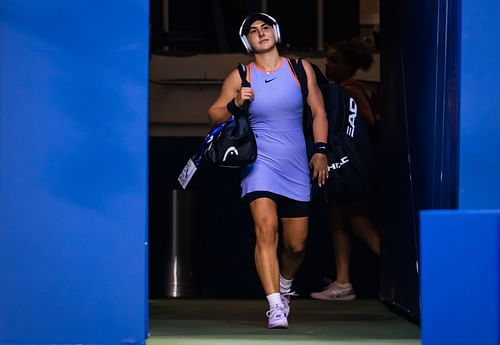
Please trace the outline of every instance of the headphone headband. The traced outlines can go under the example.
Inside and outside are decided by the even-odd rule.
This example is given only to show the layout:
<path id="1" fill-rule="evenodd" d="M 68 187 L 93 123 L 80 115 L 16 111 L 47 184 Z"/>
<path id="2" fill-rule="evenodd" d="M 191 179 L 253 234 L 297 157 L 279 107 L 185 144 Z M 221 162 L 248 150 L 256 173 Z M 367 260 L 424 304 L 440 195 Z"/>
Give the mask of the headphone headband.
<path id="1" fill-rule="evenodd" d="M 246 36 L 248 33 L 251 24 L 257 20 L 261 20 L 267 24 L 272 25 L 275 35 L 276 43 L 280 43 L 281 39 L 279 26 L 277 22 L 274 18 L 267 14 L 262 12 L 254 13 L 245 18 L 240 27 L 239 31 L 239 35 L 242 42 L 247 52 L 251 52 L 253 50 Z"/>

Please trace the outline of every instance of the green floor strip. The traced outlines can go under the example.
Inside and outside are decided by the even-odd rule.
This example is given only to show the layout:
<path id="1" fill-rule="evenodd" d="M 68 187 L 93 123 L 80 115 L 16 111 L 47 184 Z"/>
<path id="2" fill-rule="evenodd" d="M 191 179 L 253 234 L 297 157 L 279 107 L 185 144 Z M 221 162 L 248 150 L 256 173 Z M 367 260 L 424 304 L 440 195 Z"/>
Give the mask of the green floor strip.
<path id="1" fill-rule="evenodd" d="M 150 300 L 150 335 L 146 345 L 209 345 L 284 344 L 341 344 L 345 345 L 360 344 L 380 345 L 385 344 L 420 344 L 420 329 L 414 324 L 409 322 L 387 309 L 381 302 L 372 300 L 358 300 L 347 302 L 326 302 L 304 299 L 293 300 L 288 330 L 269 330 L 265 328 L 267 303 L 263 300 L 204 300 L 182 299 Z"/>

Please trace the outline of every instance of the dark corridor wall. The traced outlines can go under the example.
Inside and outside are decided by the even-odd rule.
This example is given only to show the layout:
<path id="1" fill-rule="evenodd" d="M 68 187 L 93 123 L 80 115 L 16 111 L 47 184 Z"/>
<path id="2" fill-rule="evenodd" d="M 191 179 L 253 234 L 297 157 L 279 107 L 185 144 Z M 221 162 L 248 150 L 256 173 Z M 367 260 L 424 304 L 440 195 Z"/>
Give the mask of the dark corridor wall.
<path id="1" fill-rule="evenodd" d="M 151 8 L 150 14 L 151 36 L 151 51 L 161 54 L 164 47 L 172 51 L 215 53 L 243 52 L 243 47 L 237 33 L 242 21 L 248 14 L 261 11 L 262 2 L 258 0 L 228 1 L 204 0 L 168 0 L 169 19 L 168 24 L 169 32 L 163 32 L 165 21 L 163 17 L 164 0 L 149 0 Z M 284 51 L 302 51 L 315 50 L 317 46 L 317 15 L 316 2 L 303 0 L 274 0 L 268 2 L 267 12 L 275 18 L 279 23 L 283 41 L 280 48 Z M 354 37 L 359 35 L 359 1 L 351 0 L 324 1 L 324 35 L 325 43 L 331 44 Z"/>
<path id="2" fill-rule="evenodd" d="M 194 190 L 197 201 L 192 216 L 197 219 L 194 237 L 194 273 L 197 297 L 208 298 L 257 298 L 264 297 L 254 266 L 253 256 L 254 242 L 253 224 L 247 206 L 240 201 L 239 170 L 218 168 L 202 164 L 187 188 Z M 149 144 L 149 238 L 150 298 L 165 298 L 166 258 L 169 254 L 168 241 L 169 230 L 167 200 L 169 191 L 174 188 L 180 188 L 176 178 L 189 158 L 201 143 L 203 138 L 183 138 L 151 137 Z M 335 270 L 330 237 L 325 224 L 325 209 L 317 205 L 311 216 L 306 258 L 294 282 L 294 288 L 301 297 L 308 297 L 310 292 L 320 290 L 324 287 L 323 277 L 334 277 Z M 378 298 L 378 259 L 372 254 L 364 243 L 354 239 L 351 266 L 353 284 L 358 298 Z"/>
<path id="3" fill-rule="evenodd" d="M 421 209 L 452 209 L 457 207 L 458 76 L 457 78 L 459 30 L 458 24 L 459 2 L 455 0 L 432 0 L 403 2 L 395 0 L 381 0 L 381 35 L 382 39 L 381 64 L 382 85 L 385 108 L 379 126 L 379 153 L 382 209 L 381 218 L 381 298 L 414 319 L 419 319 L 419 274 L 418 270 L 419 252 L 418 214 Z"/>

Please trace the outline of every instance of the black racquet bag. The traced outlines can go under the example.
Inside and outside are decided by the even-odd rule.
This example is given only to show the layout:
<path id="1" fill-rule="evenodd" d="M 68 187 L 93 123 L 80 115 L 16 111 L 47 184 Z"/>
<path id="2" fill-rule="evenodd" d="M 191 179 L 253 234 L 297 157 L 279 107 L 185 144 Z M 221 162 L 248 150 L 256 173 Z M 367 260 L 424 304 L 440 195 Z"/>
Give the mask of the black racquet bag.
<path id="1" fill-rule="evenodd" d="M 319 188 L 317 183 L 313 183 L 313 196 L 322 198 L 328 205 L 341 205 L 362 198 L 372 191 L 375 155 L 369 126 L 359 111 L 354 98 L 337 84 L 329 82 L 316 65 L 312 64 L 316 77 L 317 83 L 322 93 L 328 120 L 328 146 L 327 151 L 329 170 L 329 177 L 323 187 Z M 296 60 L 290 59 L 290 65 L 300 83 L 304 100 L 304 131 L 309 159 L 313 154 L 312 113 L 306 101 L 308 93 L 307 86 L 307 77 L 301 59 Z"/>

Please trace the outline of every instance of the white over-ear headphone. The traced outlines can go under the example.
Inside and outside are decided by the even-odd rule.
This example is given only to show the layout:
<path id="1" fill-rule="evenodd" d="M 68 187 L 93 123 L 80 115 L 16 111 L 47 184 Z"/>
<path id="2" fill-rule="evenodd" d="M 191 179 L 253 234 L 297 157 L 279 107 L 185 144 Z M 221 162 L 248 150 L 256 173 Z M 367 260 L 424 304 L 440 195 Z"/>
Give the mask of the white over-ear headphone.
<path id="1" fill-rule="evenodd" d="M 246 36 L 243 32 L 248 20 L 252 20 L 252 22 L 259 19 L 259 17 L 263 17 L 266 19 L 271 21 L 275 36 L 276 43 L 280 43 L 281 41 L 280 31 L 279 26 L 277 22 L 274 18 L 269 15 L 265 13 L 254 13 L 246 18 L 241 25 L 239 32 L 239 36 L 247 52 L 252 52 L 252 48 Z M 253 23 L 248 23 L 249 25 Z"/>

